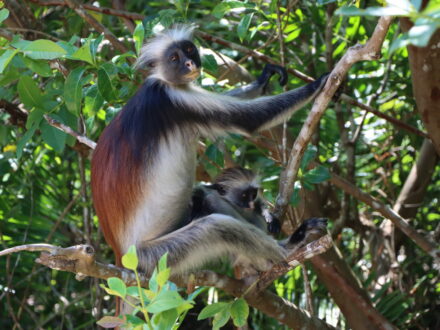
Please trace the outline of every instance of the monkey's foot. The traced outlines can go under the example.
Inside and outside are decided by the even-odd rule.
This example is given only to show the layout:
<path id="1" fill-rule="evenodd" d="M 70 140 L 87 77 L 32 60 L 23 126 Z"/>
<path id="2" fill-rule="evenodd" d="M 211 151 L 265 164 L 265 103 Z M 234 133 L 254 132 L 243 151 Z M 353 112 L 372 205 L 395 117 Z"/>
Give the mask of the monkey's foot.
<path id="1" fill-rule="evenodd" d="M 294 232 L 288 240 L 287 245 L 286 243 L 286 248 L 290 250 L 299 248 L 313 241 L 314 241 L 323 236 L 327 233 L 327 219 L 323 218 L 311 218 L 304 221 L 302 225 Z"/>

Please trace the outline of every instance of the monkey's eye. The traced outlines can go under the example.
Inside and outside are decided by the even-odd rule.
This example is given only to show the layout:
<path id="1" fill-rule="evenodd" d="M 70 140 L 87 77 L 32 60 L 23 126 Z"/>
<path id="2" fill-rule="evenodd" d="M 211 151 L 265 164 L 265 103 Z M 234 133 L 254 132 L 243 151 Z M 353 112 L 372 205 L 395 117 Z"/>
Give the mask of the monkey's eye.
<path id="1" fill-rule="evenodd" d="M 170 61 L 172 62 L 176 62 L 178 59 L 178 55 L 176 54 L 174 54 L 170 56 Z"/>

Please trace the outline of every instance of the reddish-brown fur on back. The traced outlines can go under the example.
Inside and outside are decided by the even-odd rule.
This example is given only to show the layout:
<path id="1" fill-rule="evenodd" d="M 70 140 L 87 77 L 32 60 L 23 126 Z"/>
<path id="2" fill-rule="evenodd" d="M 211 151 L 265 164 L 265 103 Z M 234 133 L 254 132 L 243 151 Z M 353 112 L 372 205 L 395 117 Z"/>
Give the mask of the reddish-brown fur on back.
<path id="1" fill-rule="evenodd" d="M 143 174 L 140 171 L 140 164 L 134 160 L 133 154 L 128 142 L 121 134 L 120 115 L 108 125 L 102 134 L 93 155 L 91 172 L 92 192 L 95 208 L 106 242 L 114 249 L 117 265 L 120 265 L 120 260 L 122 256 L 121 235 L 127 225 L 139 199 Z"/>

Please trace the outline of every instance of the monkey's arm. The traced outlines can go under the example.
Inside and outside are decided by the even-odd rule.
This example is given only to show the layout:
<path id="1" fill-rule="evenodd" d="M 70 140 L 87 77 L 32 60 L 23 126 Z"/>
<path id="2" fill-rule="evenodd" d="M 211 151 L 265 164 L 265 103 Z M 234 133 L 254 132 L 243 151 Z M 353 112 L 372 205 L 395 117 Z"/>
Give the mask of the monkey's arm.
<path id="1" fill-rule="evenodd" d="M 226 95 L 236 97 L 244 99 L 252 99 L 266 94 L 268 85 L 270 80 L 273 75 L 278 74 L 279 76 L 279 81 L 280 85 L 284 86 L 286 84 L 288 76 L 287 75 L 287 71 L 283 67 L 276 65 L 271 64 L 267 64 L 264 68 L 262 73 L 257 79 L 257 80 L 248 85 L 236 88 L 223 94 Z"/>
<path id="2" fill-rule="evenodd" d="M 171 101 L 178 105 L 182 114 L 185 112 L 185 118 L 191 118 L 194 122 L 198 124 L 199 131 L 204 135 L 211 136 L 214 134 L 224 134 L 224 132 L 234 132 L 249 135 L 262 130 L 267 129 L 281 123 L 292 115 L 297 110 L 313 99 L 321 90 L 327 80 L 329 74 L 325 74 L 316 80 L 301 87 L 278 95 L 261 97 L 256 99 L 248 100 L 240 99 L 233 97 L 211 93 L 196 87 L 188 91 L 174 91 L 170 93 Z"/>

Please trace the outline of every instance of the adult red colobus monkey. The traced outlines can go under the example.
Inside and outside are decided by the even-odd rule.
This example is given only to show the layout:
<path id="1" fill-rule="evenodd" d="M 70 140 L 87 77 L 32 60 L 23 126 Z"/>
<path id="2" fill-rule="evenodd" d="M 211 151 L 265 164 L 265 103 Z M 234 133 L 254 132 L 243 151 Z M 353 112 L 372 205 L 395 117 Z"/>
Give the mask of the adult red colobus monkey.
<path id="1" fill-rule="evenodd" d="M 278 95 L 249 100 L 239 99 L 232 96 L 214 94 L 197 87 L 192 83 L 199 75 L 201 62 L 197 48 L 191 40 L 192 29 L 187 26 L 160 33 L 144 46 L 137 63 L 138 67 L 148 66 L 150 74 L 138 91 L 102 133 L 94 153 L 92 163 L 92 185 L 94 205 L 105 237 L 115 252 L 117 264 L 130 245 L 136 245 L 142 272 L 151 273 L 159 257 L 168 252 L 168 261 L 173 274 L 181 274 L 199 267 L 208 261 L 227 255 L 248 259 L 257 270 L 266 270 L 274 263 L 283 261 L 289 250 L 255 226 L 226 215 L 212 214 L 181 227 L 188 215 L 188 207 L 195 177 L 197 140 L 202 136 L 216 136 L 230 132 L 248 135 L 280 123 L 295 111 L 315 97 L 327 80 L 328 74 L 300 88 Z"/>

